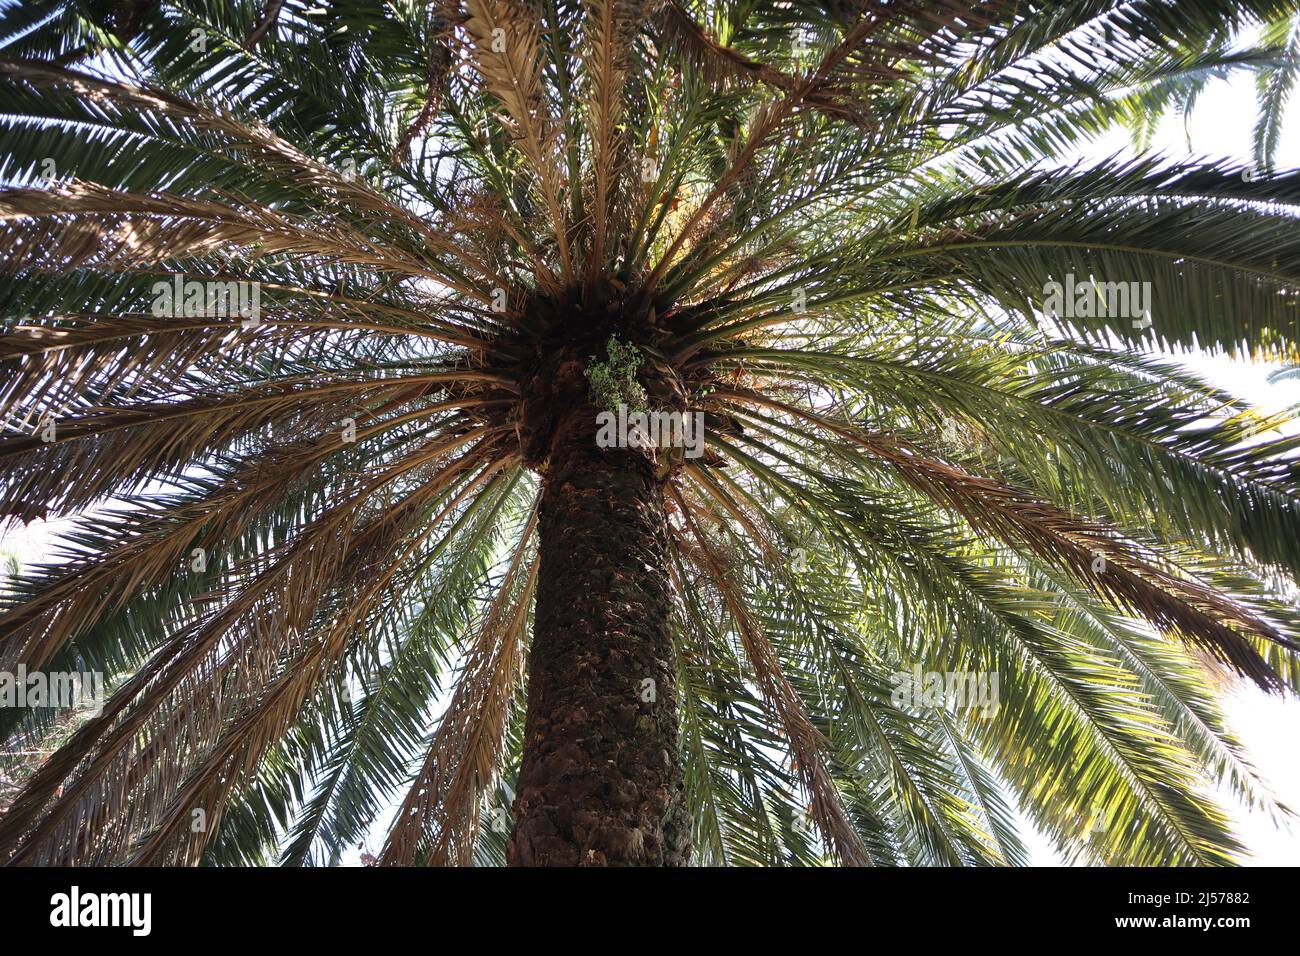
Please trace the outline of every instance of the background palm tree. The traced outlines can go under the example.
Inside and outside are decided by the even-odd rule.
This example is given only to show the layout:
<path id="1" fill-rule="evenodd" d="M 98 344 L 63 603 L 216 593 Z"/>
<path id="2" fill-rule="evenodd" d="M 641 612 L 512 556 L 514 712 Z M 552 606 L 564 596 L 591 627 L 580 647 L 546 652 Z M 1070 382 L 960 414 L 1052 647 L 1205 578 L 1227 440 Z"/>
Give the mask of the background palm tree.
<path id="1" fill-rule="evenodd" d="M 1246 50 L 1230 38 L 1295 14 L 1294 4 L 1266 2 L 717 2 L 606 0 L 287 3 L 22 3 L 0 14 L 0 121 L 6 146 L 0 204 L 6 331 L 0 342 L 0 507 L 8 518 L 82 514 L 58 565 L 28 569 L 11 585 L 0 621 L 0 667 L 70 669 L 78 655 L 114 680 L 110 701 L 32 776 L 0 822 L 0 854 L 11 863 L 329 863 L 391 813 L 379 863 L 1024 863 L 1015 804 L 1072 859 L 1135 864 L 1228 863 L 1239 849 L 1207 784 L 1281 813 L 1225 728 L 1215 697 L 1233 674 L 1275 690 L 1298 686 L 1300 519 L 1295 437 L 1147 347 L 1208 347 L 1255 359 L 1297 359 L 1300 176 L 1150 160 L 1061 165 L 1070 147 L 1204 75 L 1280 64 L 1286 37 Z M 618 405 L 703 414 L 707 449 L 596 447 L 596 414 Z M 1149 311 L 1044 309 L 1044 292 L 1066 279 L 1149 284 Z M 997 677 L 998 708 L 900 694 L 917 671 Z M 176 281 L 255 283 L 259 314 L 166 300 Z M 10 741 L 42 733 L 41 715 L 2 711 Z"/>

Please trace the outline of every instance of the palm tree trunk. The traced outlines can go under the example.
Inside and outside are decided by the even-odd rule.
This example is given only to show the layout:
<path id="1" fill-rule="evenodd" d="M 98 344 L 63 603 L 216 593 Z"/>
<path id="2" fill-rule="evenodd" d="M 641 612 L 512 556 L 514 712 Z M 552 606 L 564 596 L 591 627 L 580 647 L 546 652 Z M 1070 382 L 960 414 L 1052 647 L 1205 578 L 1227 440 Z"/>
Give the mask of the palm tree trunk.
<path id="1" fill-rule="evenodd" d="M 510 865 L 685 865 L 689 858 L 689 829 L 676 728 L 674 652 L 669 625 L 670 610 L 663 489 L 648 458 L 638 450 L 596 448 L 595 411 L 588 406 L 568 412 L 557 425 L 545 474 L 539 515 L 540 564 L 533 640 L 530 654 L 524 751 L 515 806 L 516 826 L 507 852 Z"/>

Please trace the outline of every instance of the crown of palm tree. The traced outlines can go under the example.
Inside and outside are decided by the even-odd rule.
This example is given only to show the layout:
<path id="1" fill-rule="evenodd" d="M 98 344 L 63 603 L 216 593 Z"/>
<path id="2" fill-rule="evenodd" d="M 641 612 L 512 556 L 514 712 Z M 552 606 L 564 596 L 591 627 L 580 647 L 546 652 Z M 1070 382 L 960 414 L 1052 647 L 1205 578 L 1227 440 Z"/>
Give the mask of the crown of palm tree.
<path id="1" fill-rule="evenodd" d="M 523 743 L 534 603 L 547 585 L 537 501 L 555 474 L 558 436 L 614 406 L 703 415 L 706 449 L 625 447 L 604 453 L 661 488 L 662 576 L 675 661 L 634 693 L 668 698 L 695 860 L 706 863 L 1023 863 L 1015 805 L 1072 858 L 1138 864 L 1230 862 L 1239 849 L 1208 785 L 1278 811 L 1218 711 L 1217 692 L 1231 673 L 1272 689 L 1298 686 L 1300 511 L 1295 444 L 1269 419 L 1148 349 L 1202 346 L 1257 360 L 1297 360 L 1300 176 L 1150 160 L 1062 163 L 1077 143 L 1227 69 L 1277 66 L 1284 29 L 1259 50 L 1230 43 L 1249 26 L 1286 22 L 1295 4 L 1266 2 L 790 2 L 586 0 L 289 3 L 23 3 L 0 11 L 0 178 L 29 185 L 0 190 L 6 333 L 0 340 L 0 514 L 15 519 L 81 514 L 57 564 L 29 569 L 11 583 L 0 618 L 0 669 L 102 669 L 115 683 L 110 699 L 29 781 L 0 822 L 0 855 L 12 862 L 330 862 L 391 812 L 381 863 L 501 861 Z M 996 708 L 899 695 L 900 673 L 996 676 Z M 1 711 L 9 738 L 40 733 L 44 712 Z M 1148 316 L 1107 307 L 1114 282 L 1149 300 Z M 217 286 L 246 295 L 244 311 L 211 307 Z M 622 601 L 622 578 L 610 573 L 601 601 Z M 1044 313 L 1044 292 L 1056 282 L 1066 307 Z"/>

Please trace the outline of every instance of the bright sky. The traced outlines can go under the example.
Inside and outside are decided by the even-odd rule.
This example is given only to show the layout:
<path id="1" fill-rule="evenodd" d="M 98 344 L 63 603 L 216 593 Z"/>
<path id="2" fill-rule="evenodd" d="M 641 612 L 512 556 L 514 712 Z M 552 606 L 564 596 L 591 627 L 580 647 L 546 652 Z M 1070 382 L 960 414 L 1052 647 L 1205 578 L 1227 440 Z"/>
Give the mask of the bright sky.
<path id="1" fill-rule="evenodd" d="M 1231 726 L 1246 747 L 1253 762 L 1280 801 L 1300 813 L 1300 762 L 1296 758 L 1296 743 L 1300 738 L 1300 702 L 1293 697 L 1279 699 L 1252 686 L 1242 685 L 1232 695 L 1225 708 Z M 1300 380 L 1292 379 L 1271 385 L 1258 365 L 1204 356 L 1187 362 L 1215 383 L 1269 410 L 1300 403 Z M 1288 828 L 1279 828 L 1266 815 L 1237 808 L 1235 814 L 1241 835 L 1258 865 L 1300 865 L 1300 819 Z M 1235 89 L 1226 85 L 1207 106 L 1217 106 L 1218 115 L 1232 119 L 1234 126 L 1224 126 L 1236 132 L 1235 126 L 1248 125 L 1248 112 L 1242 109 Z M 1278 160 L 1280 168 L 1295 165 L 1300 138 L 1300 109 L 1293 108 Z M 1282 430 L 1288 433 L 1300 432 L 1300 422 L 1291 422 Z"/>
<path id="2" fill-rule="evenodd" d="M 1300 700 L 1275 698 L 1244 684 L 1231 694 L 1226 706 L 1229 722 L 1244 743 L 1254 764 L 1282 802 L 1300 811 L 1300 764 L 1295 755 L 1296 740 L 1300 740 Z M 1169 119 L 1162 128 L 1154 146 L 1171 157 L 1230 158 L 1245 162 L 1250 158 L 1251 130 L 1256 111 L 1253 79 L 1244 74 L 1232 80 L 1215 80 L 1203 93 L 1189 122 Z M 1272 368 L 1208 356 L 1196 356 L 1184 360 L 1212 382 L 1269 410 L 1300 403 L 1300 379 L 1269 385 L 1266 374 Z M 1252 852 L 1252 862 L 1259 865 L 1300 865 L 1300 822 L 1288 829 L 1279 829 L 1266 815 L 1236 807 L 1233 812 L 1241 837 Z M 53 559 L 53 537 L 67 521 L 37 522 L 0 533 L 0 558 L 15 553 L 26 565 Z M 1276 164 L 1284 169 L 1300 165 L 1300 102 L 1293 102 L 1285 122 Z M 1085 152 L 1099 158 L 1131 149 L 1127 135 L 1115 132 Z M 1028 828 L 1032 862 L 1041 866 L 1060 863 L 1052 848 Z M 355 851 L 345 861 L 354 864 Z"/>

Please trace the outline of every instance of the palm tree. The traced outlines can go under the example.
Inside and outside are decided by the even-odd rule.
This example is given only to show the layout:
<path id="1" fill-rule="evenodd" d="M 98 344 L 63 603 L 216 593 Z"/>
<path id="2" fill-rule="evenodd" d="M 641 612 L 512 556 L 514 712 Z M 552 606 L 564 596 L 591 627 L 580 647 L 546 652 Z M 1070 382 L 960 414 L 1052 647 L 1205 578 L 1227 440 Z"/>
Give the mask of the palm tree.
<path id="1" fill-rule="evenodd" d="M 1158 160 L 1068 161 L 1073 149 L 1205 76 L 1278 64 L 1279 48 L 1238 49 L 1231 38 L 1295 14 L 1294 4 L 1265 2 L 507 0 L 46 3 L 8 4 L 0 15 L 3 296 L 0 513 L 9 519 L 78 515 L 59 563 L 25 569 L 0 608 L 0 669 L 70 669 L 78 656 L 111 679 L 111 697 L 27 782 L 0 823 L 0 858 L 12 863 L 329 863 L 385 823 L 380 864 L 1014 864 L 1026 861 L 1017 808 L 1073 861 L 1134 864 L 1227 863 L 1241 852 L 1210 787 L 1282 814 L 1221 717 L 1220 692 L 1240 676 L 1275 692 L 1300 686 L 1298 443 L 1269 418 L 1156 352 L 1198 346 L 1258 360 L 1297 360 L 1300 176 Z M 643 431 L 597 442 L 612 418 L 654 414 L 680 430 L 653 443 Z M 41 716 L 0 711 L 8 741 L 42 734 Z"/>

